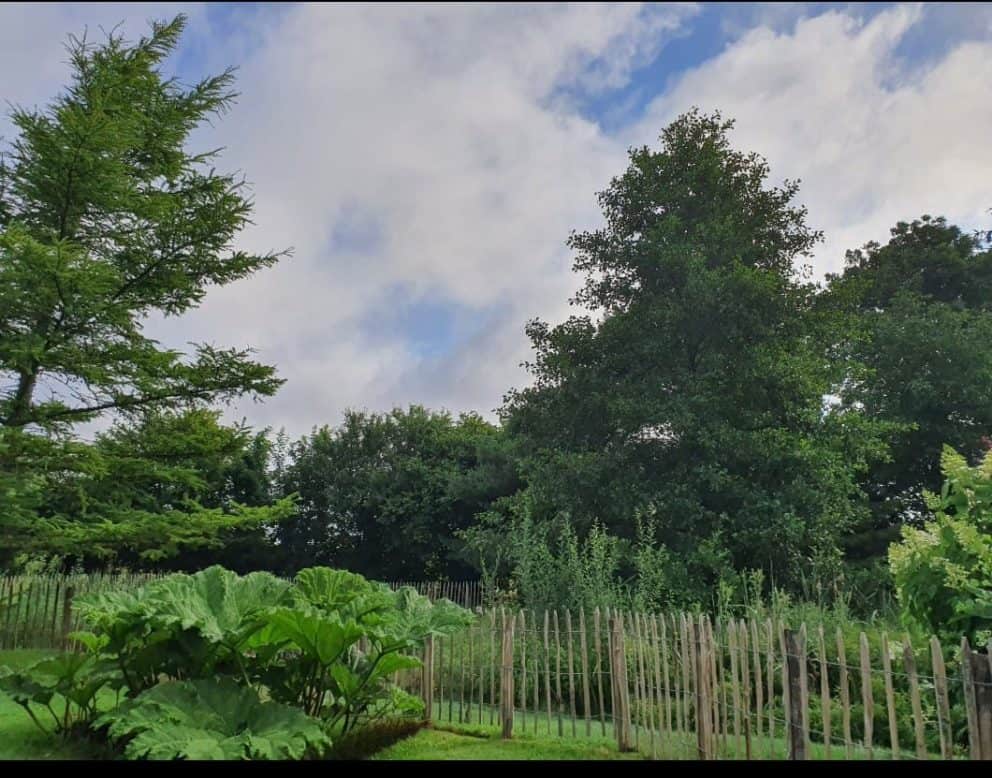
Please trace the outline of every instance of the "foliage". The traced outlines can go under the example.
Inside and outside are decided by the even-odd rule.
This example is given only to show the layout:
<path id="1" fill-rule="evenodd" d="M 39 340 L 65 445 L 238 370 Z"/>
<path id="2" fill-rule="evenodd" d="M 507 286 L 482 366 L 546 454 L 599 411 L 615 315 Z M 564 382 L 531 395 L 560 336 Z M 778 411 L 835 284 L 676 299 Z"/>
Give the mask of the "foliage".
<path id="1" fill-rule="evenodd" d="M 154 581 L 131 591 L 114 590 L 77 597 L 76 607 L 83 619 L 103 641 L 100 651 L 119 667 L 132 694 L 154 686 L 163 676 L 177 680 L 208 677 L 242 663 L 245 644 L 265 623 L 267 610 L 289 600 L 289 584 L 266 573 L 256 572 L 242 578 L 217 566 L 193 575 L 176 574 Z"/>
<path id="2" fill-rule="evenodd" d="M 174 554 L 182 546 L 216 543 L 224 529 L 252 527 L 286 514 L 287 504 L 269 511 L 204 508 L 188 495 L 164 509 L 143 505 L 149 495 L 136 492 L 158 478 L 179 489 L 196 486 L 165 460 L 121 457 L 128 436 L 119 429 L 91 447 L 74 439 L 73 427 L 111 412 L 129 418 L 158 411 L 186 410 L 244 395 L 268 396 L 282 384 L 272 367 L 253 362 L 250 351 L 195 344 L 192 356 L 164 348 L 142 331 L 149 314 L 179 315 L 199 305 L 209 286 L 235 282 L 277 262 L 279 254 L 253 255 L 232 247 L 236 234 L 249 223 L 252 206 L 242 179 L 215 171 L 216 152 L 192 153 L 186 147 L 191 131 L 226 110 L 234 98 L 232 70 L 185 87 L 161 72 L 162 63 L 176 49 L 186 21 L 181 15 L 170 22 L 153 24 L 151 34 L 132 44 L 113 31 L 101 45 L 72 38 L 68 50 L 73 79 L 67 89 L 43 110 L 13 109 L 11 120 L 18 133 L 0 163 L 0 445 L 0 488 L 7 498 L 0 524 L 5 548 L 105 555 L 125 548 L 155 556 Z M 156 437 L 147 423 L 134 434 Z"/>
<path id="3" fill-rule="evenodd" d="M 324 427 L 295 443 L 283 481 L 283 492 L 299 494 L 298 518 L 281 525 L 276 533 L 280 545 L 287 550 L 293 570 L 317 563 L 344 567 L 381 578 L 414 580 L 466 576 L 466 564 L 460 558 L 457 534 L 496 497 L 516 491 L 518 485 L 513 462 L 505 450 L 502 433 L 476 415 L 465 415 L 457 419 L 413 405 L 408 411 L 396 410 L 388 414 L 347 413 L 339 429 Z"/>
<path id="4" fill-rule="evenodd" d="M 43 732 L 49 731 L 37 717 L 31 706 L 42 708 L 50 715 L 52 722 L 51 732 L 65 736 L 92 722 L 97 713 L 97 695 L 104 687 L 119 687 L 120 676 L 114 667 L 88 654 L 67 653 L 42 659 L 21 670 L 13 670 L 8 667 L 0 668 L 0 690 L 20 705 Z"/>
<path id="5" fill-rule="evenodd" d="M 903 527 L 901 542 L 890 546 L 889 556 L 899 602 L 906 620 L 939 636 L 946 645 L 955 647 L 963 634 L 975 646 L 984 646 L 992 635 L 992 488 L 992 453 L 987 454 L 979 467 L 969 467 L 965 458 L 950 447 L 945 447 L 941 459 L 941 468 L 946 480 L 940 494 L 925 493 L 926 502 L 935 515 L 920 528 Z"/>
<path id="6" fill-rule="evenodd" d="M 575 269 L 586 276 L 575 302 L 591 310 L 554 327 L 535 321 L 527 327 L 536 352 L 533 387 L 509 393 L 502 413 L 507 429 L 520 443 L 536 522 L 565 512 L 581 537 L 597 522 L 619 538 L 634 539 L 637 513 L 654 515 L 654 541 L 685 565 L 684 592 L 711 588 L 726 568 L 760 567 L 784 585 L 797 586 L 800 572 L 815 568 L 826 577 L 837 568 L 839 537 L 859 516 L 857 479 L 869 460 L 885 452 L 876 429 L 855 413 L 824 405 L 824 398 L 842 375 L 837 365 L 823 358 L 822 345 L 834 323 L 814 309 L 814 287 L 799 280 L 795 262 L 808 254 L 821 236 L 805 224 L 805 209 L 792 204 L 799 186 L 767 187 L 768 166 L 759 156 L 733 150 L 728 135 L 733 122 L 694 111 L 680 117 L 663 130 L 660 150 L 632 149 L 628 169 L 599 195 L 606 227 L 571 236 Z"/>
<path id="7" fill-rule="evenodd" d="M 0 684 L 33 716 L 30 703 L 47 706 L 56 692 L 80 708 L 71 721 L 92 722 L 96 692 L 105 687 L 123 689 L 128 698 L 95 723 L 96 729 L 123 743 L 131 758 L 301 758 L 327 747 L 331 740 L 383 719 L 422 716 L 423 703 L 395 685 L 394 674 L 421 666 L 417 655 L 427 637 L 448 635 L 472 623 L 471 613 L 447 601 L 433 603 L 410 588 L 396 590 L 346 571 L 317 568 L 303 569 L 292 583 L 259 571 L 242 577 L 216 565 L 193 575 L 172 574 L 130 591 L 112 590 L 80 595 L 75 602 L 80 615 L 92 631 L 72 635 L 87 652 L 61 656 L 23 672 L 7 675 Z"/>
<path id="8" fill-rule="evenodd" d="M 890 459 L 874 463 L 864 481 L 871 502 L 872 517 L 847 544 L 849 557 L 881 556 L 902 523 L 916 521 L 925 510 L 922 489 L 939 490 L 941 447 L 947 443 L 973 461 L 987 449 L 985 436 L 992 425 L 992 253 L 977 235 L 968 234 L 941 218 L 923 217 L 910 223 L 898 222 L 887 244 L 869 243 L 863 249 L 848 252 L 844 273 L 832 277 L 819 305 L 839 312 L 847 319 L 835 341 L 833 356 L 848 372 L 840 394 L 841 401 L 868 419 L 891 423 Z"/>
<path id="9" fill-rule="evenodd" d="M 95 721 L 97 727 L 107 726 L 110 737 L 127 741 L 125 753 L 128 758 L 221 760 L 240 759 L 301 759 L 309 753 L 319 753 L 331 744 L 320 723 L 296 708 L 271 701 L 262 701 L 255 689 L 240 686 L 229 678 L 164 683 L 151 688 Z"/>

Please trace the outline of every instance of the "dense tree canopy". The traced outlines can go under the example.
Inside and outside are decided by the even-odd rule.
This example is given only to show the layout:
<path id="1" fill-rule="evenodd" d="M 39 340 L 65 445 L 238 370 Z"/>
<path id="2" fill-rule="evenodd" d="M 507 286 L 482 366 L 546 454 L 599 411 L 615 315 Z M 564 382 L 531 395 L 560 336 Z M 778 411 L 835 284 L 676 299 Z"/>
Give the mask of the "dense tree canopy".
<path id="1" fill-rule="evenodd" d="M 74 527 L 30 520 L 44 494 L 84 480 L 83 493 L 106 476 L 107 452 L 89 450 L 72 438 L 73 426 L 110 412 L 135 418 L 172 409 L 187 409 L 245 394 L 271 395 L 281 383 L 272 367 L 253 362 L 248 349 L 197 345 L 189 356 L 163 347 L 142 331 L 149 314 L 179 315 L 200 303 L 209 286 L 231 283 L 275 262 L 278 254 L 252 255 L 234 248 L 235 235 L 248 223 L 252 205 L 239 178 L 214 171 L 216 151 L 196 154 L 186 148 L 191 131 L 223 110 L 233 101 L 231 70 L 187 87 L 161 73 L 162 61 L 175 49 L 186 22 L 181 16 L 168 23 L 154 23 L 151 34 L 131 45 L 115 32 L 99 45 L 73 39 L 69 47 L 72 83 L 44 110 L 13 109 L 12 120 L 18 134 L 4 154 L 0 174 L 0 479 L 12 508 L 4 513 L 6 539 L 15 545 L 38 546 L 57 528 L 57 543 L 93 544 L 109 552 L 118 539 L 144 537 L 148 543 L 172 549 L 173 538 L 157 540 L 131 525 L 159 495 L 135 496 L 145 478 L 133 478 L 111 502 L 116 512 L 95 516 L 91 504 L 76 506 L 76 518 L 88 518 Z M 199 525 L 212 537 L 226 519 L 188 513 L 181 533 L 195 543 Z M 131 469 L 151 464 L 137 453 Z"/>
<path id="2" fill-rule="evenodd" d="M 941 485 L 940 456 L 943 445 L 949 445 L 973 462 L 988 448 L 992 426 L 992 251 L 984 250 L 979 235 L 966 233 L 942 219 L 926 216 L 911 223 L 898 223 L 885 246 L 874 243 L 848 253 L 845 272 L 830 279 L 823 303 L 848 315 L 847 337 L 840 343 L 840 356 L 848 366 L 849 375 L 842 394 L 843 401 L 867 417 L 899 425 L 891 440 L 891 460 L 874 465 L 865 484 L 873 506 L 873 519 L 853 550 L 855 554 L 880 554 L 904 520 L 916 518 L 923 509 L 922 489 L 937 491 Z"/>
<path id="3" fill-rule="evenodd" d="M 284 476 L 283 491 L 299 494 L 298 517 L 278 528 L 278 539 L 294 568 L 330 563 L 383 579 L 422 579 L 442 576 L 465 577 L 473 574 L 458 553 L 456 532 L 469 526 L 477 512 L 482 511 L 493 499 L 517 490 L 518 483 L 512 460 L 506 455 L 500 431 L 474 414 L 457 418 L 415 406 L 386 414 L 348 412 L 341 427 L 322 427 L 292 446 L 292 460 Z"/>
<path id="4" fill-rule="evenodd" d="M 767 187 L 768 165 L 756 155 L 733 151 L 727 135 L 733 123 L 692 111 L 664 129 L 661 150 L 633 149 L 628 170 L 600 195 L 606 227 L 572 236 L 569 244 L 578 252 L 574 268 L 587 276 L 577 300 L 601 316 L 575 316 L 557 327 L 533 321 L 528 329 L 538 356 L 531 366 L 536 385 L 510 394 L 504 411 L 509 431 L 525 441 L 532 490 L 551 510 L 566 510 L 581 528 L 598 519 L 618 535 L 632 536 L 634 511 L 649 509 L 658 517 L 658 541 L 699 562 L 698 576 L 713 577 L 724 565 L 765 567 L 786 581 L 816 557 L 829 556 L 837 538 L 857 512 L 855 477 L 869 455 L 878 452 L 877 440 L 856 415 L 824 408 L 824 398 L 839 375 L 822 356 L 823 323 L 813 310 L 814 288 L 800 279 L 796 262 L 809 253 L 820 235 L 805 224 L 805 210 L 792 204 L 799 186 Z"/>

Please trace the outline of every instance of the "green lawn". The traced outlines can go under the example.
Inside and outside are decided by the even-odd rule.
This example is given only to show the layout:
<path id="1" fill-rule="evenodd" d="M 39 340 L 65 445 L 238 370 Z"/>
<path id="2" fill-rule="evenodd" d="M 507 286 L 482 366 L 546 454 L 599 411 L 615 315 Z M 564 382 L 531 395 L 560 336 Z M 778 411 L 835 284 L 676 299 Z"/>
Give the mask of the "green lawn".
<path id="1" fill-rule="evenodd" d="M 562 739 L 530 734 L 519 734 L 504 742 L 496 732 L 479 732 L 470 734 L 465 731 L 452 731 L 441 729 L 425 729 L 412 736 L 383 750 L 371 759 L 391 761 L 448 760 L 600 760 L 645 759 L 643 755 L 635 753 L 623 754 L 618 752 L 615 744 L 603 739 Z"/>
<path id="2" fill-rule="evenodd" d="M 434 706 L 434 717 L 437 729 L 451 731 L 463 736 L 471 734 L 489 739 L 486 748 L 497 754 L 502 749 L 512 750 L 517 739 L 530 745 L 524 747 L 537 751 L 546 748 L 553 752 L 563 749 L 578 753 L 566 756 L 507 756 L 499 757 L 454 756 L 446 758 L 471 759 L 480 758 L 515 759 L 519 758 L 580 759 L 654 758 L 668 760 L 697 760 L 697 744 L 695 731 L 685 733 L 678 731 L 662 734 L 634 725 L 631 736 L 640 755 L 620 754 L 617 750 L 611 721 L 605 721 L 605 727 L 596 717 L 590 722 L 591 736 L 586 735 L 585 719 L 563 715 L 517 711 L 514 716 L 513 740 L 509 743 L 499 739 L 500 729 L 496 723 L 496 710 L 489 705 L 477 705 L 467 706 L 462 716 L 459 703 L 447 700 Z M 789 751 L 780 721 L 770 741 L 766 729 L 760 738 L 752 734 L 751 760 L 786 760 Z M 746 759 L 746 743 L 743 735 L 737 740 L 731 730 L 718 745 L 718 759 Z M 846 760 L 845 747 L 834 734 L 829 760 Z M 821 742 L 810 742 L 809 758 L 816 761 L 827 760 L 826 750 Z M 867 760 L 868 754 L 862 744 L 854 743 L 851 747 L 851 759 Z M 892 758 L 890 748 L 875 747 L 872 756 L 874 760 L 887 761 Z M 902 759 L 914 759 L 909 744 L 903 744 Z M 436 759 L 444 756 L 397 756 L 388 758 Z M 412 739 L 431 740 L 427 731 Z M 595 752 L 612 756 L 581 756 Z M 939 755 L 931 754 L 930 759 L 938 759 Z M 429 752 L 433 746 L 424 746 Z"/>
<path id="3" fill-rule="evenodd" d="M 0 694 L 0 759 L 54 760 L 65 759 L 84 759 L 93 757 L 92 751 L 84 744 L 76 742 L 64 742 L 60 738 L 45 734 L 31 720 L 22 708 L 5 695 Z M 0 651 L 0 666 L 21 667 L 29 665 L 43 658 L 50 652 L 42 650 L 22 650 Z"/>

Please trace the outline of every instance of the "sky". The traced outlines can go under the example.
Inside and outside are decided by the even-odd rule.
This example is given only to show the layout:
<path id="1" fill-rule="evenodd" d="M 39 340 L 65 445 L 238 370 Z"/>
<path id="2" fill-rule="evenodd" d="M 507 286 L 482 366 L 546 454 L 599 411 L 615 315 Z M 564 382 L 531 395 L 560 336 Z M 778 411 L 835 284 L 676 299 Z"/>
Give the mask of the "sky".
<path id="1" fill-rule="evenodd" d="M 523 326 L 532 317 L 556 322 L 577 311 L 567 303 L 582 280 L 572 272 L 567 235 L 602 224 L 595 195 L 625 169 L 628 148 L 656 144 L 663 126 L 694 105 L 736 119 L 732 143 L 768 159 L 772 184 L 799 178 L 810 225 L 826 233 L 811 262 L 816 276 L 842 269 L 845 250 L 885 239 L 894 223 L 932 213 L 971 229 L 992 222 L 992 4 L 594 4 L 364 4 L 0 3 L 0 101 L 25 106 L 45 105 L 66 84 L 65 37 L 121 25 L 128 38 L 144 34 L 148 20 L 188 14 L 188 33 L 165 69 L 188 83 L 235 64 L 240 98 L 228 115 L 191 137 L 191 148 L 224 147 L 218 167 L 243 172 L 253 188 L 255 222 L 238 237 L 238 247 L 259 252 L 292 248 L 292 256 L 249 279 L 211 290 L 199 308 L 178 318 L 151 317 L 145 331 L 171 348 L 194 342 L 256 348 L 258 360 L 275 365 L 286 383 L 274 398 L 236 402 L 225 415 L 300 436 L 315 425 L 340 423 L 345 408 L 381 411 L 416 403 L 456 413 L 475 410 L 492 420 L 506 390 L 529 383 L 521 364 L 532 353 Z M 5 110 L 0 136 L 12 137 Z"/>

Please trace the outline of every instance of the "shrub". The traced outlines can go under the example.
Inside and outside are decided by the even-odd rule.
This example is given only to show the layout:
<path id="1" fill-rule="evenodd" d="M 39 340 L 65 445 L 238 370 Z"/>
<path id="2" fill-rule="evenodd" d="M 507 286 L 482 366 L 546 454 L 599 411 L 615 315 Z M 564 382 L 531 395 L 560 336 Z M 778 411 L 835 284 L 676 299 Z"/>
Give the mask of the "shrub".
<path id="1" fill-rule="evenodd" d="M 86 651 L 43 661 L 21 673 L 8 672 L 0 678 L 0 689 L 11 695 L 41 727 L 32 706 L 50 709 L 61 732 L 77 721 L 120 743 L 129 758 L 285 759 L 317 756 L 327 750 L 332 740 L 387 717 L 421 717 L 423 703 L 391 682 L 397 672 L 421 666 L 416 654 L 428 635 L 447 635 L 471 623 L 472 614 L 448 601 L 433 603 L 409 587 L 397 591 L 345 571 L 314 567 L 300 572 L 292 583 L 261 572 L 240 576 L 216 566 L 192 575 L 178 574 L 159 579 L 131 592 L 105 592 L 78 597 L 77 608 L 91 630 L 73 635 Z M 125 700 L 97 719 L 96 694 L 104 687 L 124 689 Z M 55 695 L 62 695 L 67 704 L 61 718 L 50 706 Z"/>
<path id="2" fill-rule="evenodd" d="M 905 620 L 937 635 L 945 645 L 953 647 L 963 634 L 975 646 L 984 646 L 992 633 L 992 477 L 992 451 L 978 467 L 969 467 L 963 456 L 945 445 L 941 458 L 941 467 L 945 481 L 940 495 L 924 493 L 927 505 L 935 514 L 922 528 L 903 527 L 901 542 L 890 546 L 889 557 L 899 604 Z"/>

